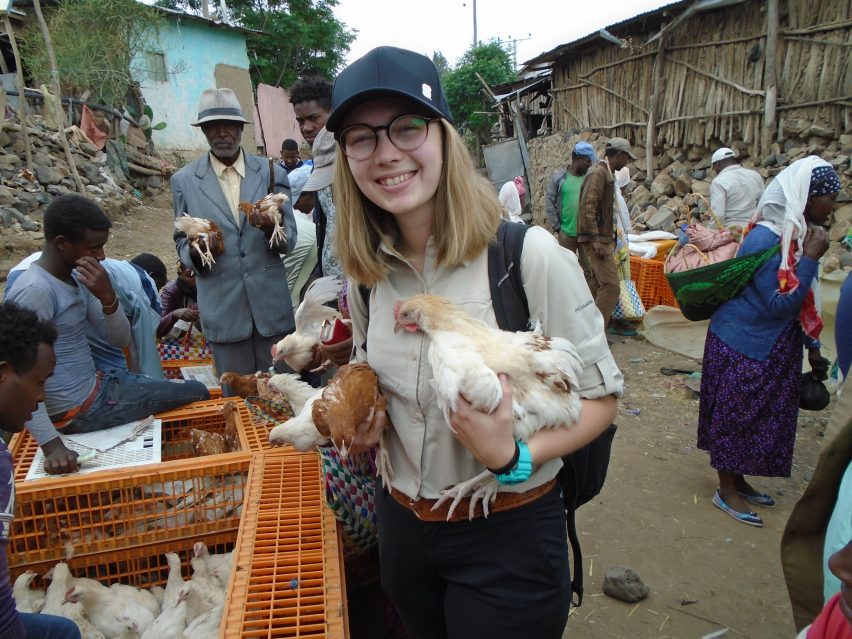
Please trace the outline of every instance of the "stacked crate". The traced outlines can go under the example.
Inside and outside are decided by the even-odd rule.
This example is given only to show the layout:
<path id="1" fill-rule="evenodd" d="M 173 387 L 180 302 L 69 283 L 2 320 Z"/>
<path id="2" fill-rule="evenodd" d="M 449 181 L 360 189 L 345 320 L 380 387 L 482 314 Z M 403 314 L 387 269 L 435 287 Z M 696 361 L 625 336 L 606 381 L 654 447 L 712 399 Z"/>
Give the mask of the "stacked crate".
<path id="1" fill-rule="evenodd" d="M 669 284 L 664 274 L 664 260 L 642 258 L 635 256 L 630 256 L 630 263 L 631 279 L 634 283 L 641 300 L 646 310 L 658 305 L 679 307 Z"/>
<path id="2" fill-rule="evenodd" d="M 283 451 L 255 454 L 249 476 L 244 515 L 237 539 L 235 564 L 228 592 L 220 635 L 226 639 L 257 637 L 288 637 L 342 639 L 348 636 L 342 557 L 334 515 L 325 505 L 323 485 L 318 480 L 321 472 L 317 454 L 301 454 Z"/>

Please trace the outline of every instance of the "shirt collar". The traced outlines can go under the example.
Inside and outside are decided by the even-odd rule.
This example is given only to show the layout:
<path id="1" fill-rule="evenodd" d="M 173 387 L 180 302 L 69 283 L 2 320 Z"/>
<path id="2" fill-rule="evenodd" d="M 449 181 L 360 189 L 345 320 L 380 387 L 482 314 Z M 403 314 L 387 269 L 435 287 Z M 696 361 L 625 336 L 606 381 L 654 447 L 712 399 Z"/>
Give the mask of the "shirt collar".
<path id="1" fill-rule="evenodd" d="M 740 164 L 734 163 L 736 164 L 733 164 L 723 168 L 719 173 L 720 176 L 723 172 L 727 172 L 731 169 L 734 169 L 741 168 Z"/>
<path id="2" fill-rule="evenodd" d="M 229 167 L 220 161 L 210 152 L 209 155 L 211 165 L 218 179 L 221 179 L 224 171 Z M 241 148 L 237 159 L 231 167 L 236 171 L 241 178 L 245 178 L 245 164 L 242 150 Z"/>

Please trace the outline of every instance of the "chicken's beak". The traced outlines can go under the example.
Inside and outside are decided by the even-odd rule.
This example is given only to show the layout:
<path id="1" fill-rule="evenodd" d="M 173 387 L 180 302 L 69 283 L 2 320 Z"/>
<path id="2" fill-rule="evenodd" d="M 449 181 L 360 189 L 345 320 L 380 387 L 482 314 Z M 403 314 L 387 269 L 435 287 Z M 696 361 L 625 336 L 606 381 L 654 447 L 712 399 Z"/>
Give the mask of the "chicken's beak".
<path id="1" fill-rule="evenodd" d="M 401 329 L 402 331 L 402 326 L 397 320 L 394 325 L 394 333 L 398 333 Z"/>

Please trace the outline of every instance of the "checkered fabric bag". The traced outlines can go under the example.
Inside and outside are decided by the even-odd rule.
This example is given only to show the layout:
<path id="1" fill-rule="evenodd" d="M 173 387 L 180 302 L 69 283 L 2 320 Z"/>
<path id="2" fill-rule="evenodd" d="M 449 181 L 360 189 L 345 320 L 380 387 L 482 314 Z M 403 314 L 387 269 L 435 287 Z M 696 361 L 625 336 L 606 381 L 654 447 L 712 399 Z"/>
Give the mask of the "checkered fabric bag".
<path id="1" fill-rule="evenodd" d="M 278 401 L 255 396 L 247 396 L 244 400 L 245 405 L 256 418 L 273 426 L 286 421 L 294 417 L 294 412 L 290 404 L 284 400 Z"/>
<path id="2" fill-rule="evenodd" d="M 337 450 L 332 446 L 318 447 L 320 455 L 326 491 L 326 502 L 340 523 L 343 531 L 344 552 L 345 556 L 355 556 L 370 551 L 377 543 L 377 519 L 375 509 L 375 494 L 377 481 L 375 466 L 375 451 L 370 451 L 342 460 Z"/>
<path id="3" fill-rule="evenodd" d="M 630 269 L 629 254 L 625 247 L 614 256 L 618 272 L 620 288 L 619 298 L 614 309 L 612 317 L 621 320 L 638 321 L 644 318 L 646 311 L 634 283 L 631 278 Z"/>
<path id="4" fill-rule="evenodd" d="M 191 331 L 185 337 L 177 339 L 162 339 L 158 342 L 157 346 L 161 360 L 165 361 L 178 360 L 199 360 L 212 359 L 212 350 L 202 334 L 198 331 Z"/>

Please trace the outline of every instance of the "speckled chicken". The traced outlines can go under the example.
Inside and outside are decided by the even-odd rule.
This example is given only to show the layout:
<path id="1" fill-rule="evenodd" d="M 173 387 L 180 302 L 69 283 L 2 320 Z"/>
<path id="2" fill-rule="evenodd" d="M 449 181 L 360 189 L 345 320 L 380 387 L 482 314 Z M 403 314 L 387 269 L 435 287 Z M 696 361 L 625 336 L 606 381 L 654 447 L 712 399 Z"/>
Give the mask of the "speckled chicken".
<path id="1" fill-rule="evenodd" d="M 191 247 L 195 248 L 204 267 L 209 268 L 215 264 L 215 257 L 224 252 L 224 242 L 219 227 L 212 221 L 183 214 L 174 221 L 175 228 L 185 234 Z"/>
<path id="2" fill-rule="evenodd" d="M 270 250 L 278 242 L 280 251 L 284 252 L 286 247 L 286 233 L 281 223 L 282 219 L 281 208 L 289 199 L 285 193 L 270 193 L 254 204 L 247 202 L 239 202 L 239 208 L 246 216 L 252 226 L 260 227 L 272 222 L 273 230 L 269 242 Z"/>

